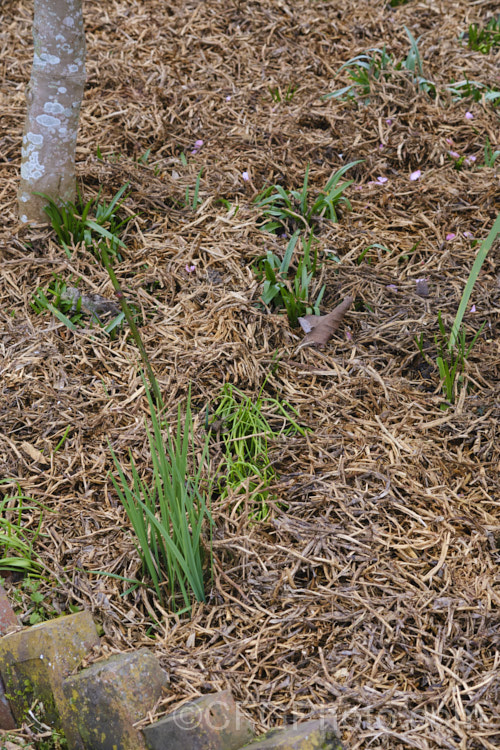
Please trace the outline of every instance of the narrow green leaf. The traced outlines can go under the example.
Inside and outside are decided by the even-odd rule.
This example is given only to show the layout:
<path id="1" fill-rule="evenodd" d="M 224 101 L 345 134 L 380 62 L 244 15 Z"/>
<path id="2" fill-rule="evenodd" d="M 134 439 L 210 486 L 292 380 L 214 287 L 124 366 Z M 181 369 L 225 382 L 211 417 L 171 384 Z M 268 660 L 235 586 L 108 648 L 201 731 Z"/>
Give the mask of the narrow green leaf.
<path id="1" fill-rule="evenodd" d="M 500 213 L 499 213 L 487 237 L 482 243 L 476 257 L 464 289 L 461 300 L 451 331 L 448 343 L 448 351 L 453 351 L 467 306 L 475 284 L 482 266 L 487 255 L 497 237 L 500 232 Z"/>

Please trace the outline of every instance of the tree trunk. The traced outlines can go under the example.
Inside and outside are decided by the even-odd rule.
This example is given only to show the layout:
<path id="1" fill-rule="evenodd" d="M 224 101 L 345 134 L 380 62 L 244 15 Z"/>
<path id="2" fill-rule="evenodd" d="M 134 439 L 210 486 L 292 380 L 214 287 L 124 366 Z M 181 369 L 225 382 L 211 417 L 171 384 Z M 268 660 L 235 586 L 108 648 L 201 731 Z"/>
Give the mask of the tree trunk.
<path id="1" fill-rule="evenodd" d="M 19 217 L 21 222 L 47 222 L 47 217 L 43 210 L 48 201 L 32 193 L 43 192 L 58 202 L 75 200 L 76 181 L 75 174 L 75 152 L 80 109 L 85 81 L 85 41 L 82 12 L 82 0 L 34 0 L 34 22 L 33 26 L 34 54 L 31 77 L 27 90 L 27 114 L 22 145 L 21 176 L 19 195 Z"/>

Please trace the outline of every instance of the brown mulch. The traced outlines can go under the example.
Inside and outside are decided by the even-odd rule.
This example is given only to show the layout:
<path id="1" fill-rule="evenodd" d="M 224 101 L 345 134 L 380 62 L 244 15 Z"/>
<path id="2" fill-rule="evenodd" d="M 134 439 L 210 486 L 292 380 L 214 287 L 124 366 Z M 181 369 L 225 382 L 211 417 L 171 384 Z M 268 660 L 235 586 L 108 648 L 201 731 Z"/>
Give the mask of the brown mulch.
<path id="1" fill-rule="evenodd" d="M 201 440 L 207 403 L 213 411 L 223 383 L 230 382 L 255 398 L 267 377 L 266 392 L 295 406 L 309 434 L 277 439 L 271 450 L 278 474 L 270 515 L 263 523 L 252 520 L 251 497 L 237 513 L 232 498 L 214 498 L 214 578 L 190 619 L 162 609 L 149 588 L 122 597 L 128 585 L 97 571 L 133 578 L 141 572 L 128 522 L 107 474 L 112 468 L 109 444 L 125 459 L 130 448 L 144 472 L 148 466 L 144 421 L 147 411 L 137 349 L 124 328 L 114 340 L 91 325 L 74 333 L 48 314 L 36 315 L 30 304 L 37 287 L 46 288 L 55 274 L 88 293 L 114 297 L 107 275 L 89 251 L 79 246 L 69 260 L 48 230 L 30 231 L 17 224 L 16 196 L 26 81 L 31 61 L 31 4 L 16 0 L 1 4 L 0 227 L 0 473 L 3 493 L 20 492 L 44 505 L 42 533 L 35 545 L 47 569 L 42 585 L 47 616 L 68 611 L 70 605 L 89 608 L 103 629 L 103 653 L 148 645 L 171 676 L 163 711 L 208 691 L 229 687 L 259 730 L 328 715 L 348 748 L 496 748 L 500 746 L 500 550 L 499 346 L 500 278 L 498 241 L 484 263 L 465 318 L 469 338 L 486 322 L 466 365 L 465 382 L 452 406 L 444 410 L 438 369 L 420 356 L 414 338 L 422 333 L 430 355 L 434 355 L 439 313 L 450 328 L 480 241 L 485 238 L 499 211 L 499 167 L 482 168 L 486 138 L 498 149 L 498 109 L 484 102 L 426 97 L 402 71 L 376 84 L 367 104 L 320 98 L 349 83 L 348 72 L 336 73 L 347 59 L 382 45 L 399 61 L 409 52 L 405 24 L 418 38 L 425 75 L 440 87 L 465 77 L 494 86 L 498 81 L 499 49 L 482 56 L 458 40 L 471 22 L 485 23 L 499 8 L 494 2 L 412 0 L 394 9 L 379 0 L 223 1 L 84 0 L 88 51 L 88 76 L 77 155 L 79 180 L 87 199 L 102 189 L 107 200 L 128 181 L 126 248 L 115 271 L 143 318 L 141 332 L 172 419 L 191 386 L 196 431 Z M 253 200 L 266 183 L 300 189 L 308 163 L 313 194 L 343 163 L 365 159 L 347 174 L 352 211 L 318 229 L 321 271 L 314 282 L 315 293 L 326 283 L 323 312 L 351 294 L 355 302 L 326 349 L 301 348 L 302 330 L 290 328 L 286 316 L 259 306 L 261 288 L 251 267 L 268 249 L 283 255 L 287 240 L 261 233 Z M 201 169 L 200 205 L 195 211 L 182 204 Z M 36 529 L 41 510 L 24 511 L 25 528 Z M 476 158 L 456 170 L 449 150 Z M 21 611 L 27 623 L 33 606 L 25 592 Z M 427 279 L 428 296 L 418 295 L 416 280 Z M 21 581 L 7 577 L 7 591 L 21 590 Z M 297 87 L 290 101 L 282 100 L 289 87 Z M 69 425 L 67 439 L 54 451 Z"/>

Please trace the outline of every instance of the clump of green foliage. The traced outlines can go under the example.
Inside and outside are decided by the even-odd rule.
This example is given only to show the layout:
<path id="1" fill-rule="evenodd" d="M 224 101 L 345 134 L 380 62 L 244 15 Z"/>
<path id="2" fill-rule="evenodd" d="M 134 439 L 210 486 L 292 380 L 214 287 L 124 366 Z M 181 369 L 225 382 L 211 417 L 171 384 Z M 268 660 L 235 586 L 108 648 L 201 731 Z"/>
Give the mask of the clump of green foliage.
<path id="1" fill-rule="evenodd" d="M 269 87 L 268 89 L 271 96 L 273 102 L 277 104 L 280 103 L 288 103 L 292 101 L 294 95 L 298 88 L 296 85 L 288 84 L 287 88 L 283 91 L 280 86 Z"/>
<path id="2" fill-rule="evenodd" d="M 479 102 L 483 100 L 487 103 L 491 103 L 495 107 L 500 101 L 500 91 L 480 82 L 469 81 L 467 78 L 462 81 L 452 81 L 446 88 L 451 95 L 453 101 L 457 101 L 470 98 L 475 102 Z"/>
<path id="3" fill-rule="evenodd" d="M 339 183 L 344 174 L 355 165 L 359 164 L 363 160 L 358 160 L 346 164 L 331 175 L 324 188 L 315 198 L 311 199 L 308 186 L 309 174 L 309 166 L 307 166 L 303 184 L 301 190 L 290 190 L 276 184 L 265 188 L 255 199 L 256 206 L 261 209 L 265 222 L 261 227 L 265 231 L 276 233 L 290 232 L 297 228 L 308 231 L 313 230 L 316 223 L 324 218 L 334 222 L 338 222 L 338 205 L 343 204 L 346 208 L 351 209 L 349 200 L 343 193 L 353 183 L 353 179 Z"/>
<path id="4" fill-rule="evenodd" d="M 226 383 L 223 387 L 217 408 L 214 413 L 211 423 L 206 425 L 213 435 L 219 435 L 222 446 L 223 457 L 219 469 L 220 478 L 218 484 L 219 492 L 223 498 L 228 496 L 230 492 L 237 497 L 246 497 L 251 505 L 251 515 L 255 520 L 264 520 L 269 512 L 268 501 L 273 495 L 271 486 L 277 478 L 276 472 L 269 455 L 269 443 L 284 434 L 305 434 L 305 429 L 298 424 L 296 410 L 289 404 L 265 394 L 263 386 L 254 400 L 230 383 Z M 278 421 L 282 423 L 279 428 L 271 426 Z"/>
<path id="5" fill-rule="evenodd" d="M 38 314 L 48 311 L 52 314 L 71 331 L 75 331 L 81 326 L 85 326 L 85 312 L 91 319 L 91 325 L 96 324 L 102 328 L 105 332 L 113 335 L 124 320 L 124 315 L 122 311 L 110 319 L 109 314 L 101 319 L 100 315 L 97 311 L 82 311 L 82 296 L 75 287 L 69 287 L 57 274 L 53 274 L 53 280 L 46 290 L 40 286 L 36 291 L 30 303 L 33 310 Z"/>
<path id="6" fill-rule="evenodd" d="M 467 44 L 470 49 L 487 55 L 491 50 L 500 46 L 500 15 L 495 18 L 491 18 L 486 25 L 483 27 L 476 23 L 469 25 L 468 31 L 462 35 L 462 39 L 467 37 Z"/>
<path id="7" fill-rule="evenodd" d="M 475 334 L 471 342 L 467 344 L 465 327 L 461 326 L 457 335 L 455 345 L 451 350 L 448 346 L 449 335 L 443 322 L 441 312 L 438 312 L 438 323 L 439 333 L 435 335 L 436 361 L 441 380 L 443 394 L 449 404 L 454 402 L 458 391 L 463 383 L 466 362 L 476 342 L 484 327 L 484 322 Z M 423 333 L 415 339 L 421 355 L 425 358 Z M 448 404 L 443 407 L 447 408 Z"/>
<path id="8" fill-rule="evenodd" d="M 484 148 L 484 165 L 481 166 L 490 168 L 494 167 L 496 159 L 500 156 L 500 150 L 493 151 L 489 138 L 486 138 L 486 142 Z"/>
<path id="9" fill-rule="evenodd" d="M 466 332 L 463 326 L 463 319 L 477 278 L 488 253 L 500 232 L 500 213 L 496 219 L 487 237 L 482 243 L 477 254 L 464 289 L 457 313 L 450 332 L 446 331 L 440 311 L 438 315 L 438 322 L 439 334 L 435 336 L 436 351 L 436 363 L 439 370 L 444 395 L 448 402 L 442 408 L 447 408 L 449 404 L 454 402 L 458 388 L 463 382 L 463 375 L 465 371 L 465 365 L 474 345 L 483 329 L 484 323 L 468 345 L 466 341 Z M 422 333 L 415 340 L 422 356 L 428 358 L 424 350 L 424 337 Z"/>
<path id="10" fill-rule="evenodd" d="M 39 574 L 43 567 L 34 549 L 34 544 L 39 536 L 43 517 L 41 512 L 36 529 L 30 529 L 25 526 L 25 514 L 35 509 L 39 509 L 39 505 L 31 498 L 23 494 L 19 486 L 16 495 L 4 494 L 0 501 L 0 571 L 10 571 L 22 574 L 28 573 L 34 575 Z M 7 480 L 1 480 L 0 484 L 6 483 Z"/>
<path id="11" fill-rule="evenodd" d="M 309 165 L 306 170 L 302 188 L 298 190 L 290 190 L 276 184 L 266 188 L 255 199 L 256 204 L 261 210 L 263 219 L 262 230 L 284 237 L 293 232 L 282 259 L 270 250 L 253 265 L 257 279 L 263 282 L 262 302 L 276 311 L 285 307 L 291 326 L 296 328 L 299 317 L 311 313 L 319 315 L 319 308 L 325 289 L 324 285 L 313 300 L 311 291 L 313 278 L 319 267 L 314 231 L 323 219 L 338 223 L 340 204 L 349 211 L 352 207 L 344 192 L 355 180 L 340 181 L 345 173 L 364 160 L 356 160 L 341 167 L 333 173 L 320 193 L 312 199 L 309 188 Z M 296 253 L 300 232 L 306 233 L 301 239 L 302 253 Z"/>
<path id="12" fill-rule="evenodd" d="M 204 530 L 211 534 L 212 520 L 206 499 L 207 493 L 203 488 L 202 473 L 207 458 L 208 435 L 202 450 L 201 457 L 197 458 L 195 453 L 190 394 L 187 401 L 185 417 L 182 421 L 179 405 L 175 436 L 167 429 L 165 439 L 160 416 L 155 407 L 151 393 L 146 386 L 152 429 L 146 427 L 152 470 L 150 478 L 142 478 L 130 451 L 128 472 L 132 479 L 130 483 L 121 462 L 110 447 L 118 477 L 111 476 L 111 480 L 133 528 L 136 540 L 136 548 L 142 562 L 144 572 L 151 580 L 160 603 L 165 602 L 165 584 L 169 587 L 171 607 L 178 611 L 178 598 L 183 602 L 183 611 L 191 611 L 192 597 L 199 601 L 205 601 L 204 574 L 205 553 L 202 534 Z M 208 553 L 208 565 L 211 569 L 211 552 Z M 135 580 L 134 587 L 140 584 Z"/>
<path id="13" fill-rule="evenodd" d="M 436 87 L 434 83 L 424 77 L 423 66 L 417 42 L 409 29 L 405 26 L 405 31 L 411 44 L 406 58 L 398 62 L 386 51 L 386 47 L 381 48 L 370 48 L 367 52 L 352 58 L 341 66 L 337 75 L 343 70 L 347 69 L 349 77 L 354 83 L 323 96 L 325 100 L 335 98 L 346 100 L 355 100 L 363 104 L 369 104 L 373 84 L 383 79 L 388 81 L 395 71 L 406 71 L 411 74 L 412 79 L 419 89 L 434 97 L 436 93 Z"/>
<path id="14" fill-rule="evenodd" d="M 313 302 L 311 298 L 312 280 L 318 269 L 318 258 L 317 247 L 311 248 L 315 240 L 311 232 L 308 239 L 302 238 L 302 252 L 294 263 L 294 252 L 299 240 L 299 230 L 289 240 L 283 259 L 279 257 L 269 249 L 264 257 L 257 262 L 255 269 L 257 279 L 263 280 L 262 302 L 275 311 L 285 307 L 291 327 L 297 327 L 299 317 L 309 313 L 319 314 L 319 307 L 326 287 L 322 287 Z"/>
<path id="15" fill-rule="evenodd" d="M 104 239 L 108 240 L 110 254 L 119 260 L 123 260 L 118 248 L 125 246 L 119 235 L 133 216 L 122 218 L 118 216 L 118 212 L 126 198 L 124 194 L 130 183 L 126 183 L 113 197 L 109 204 L 100 200 L 101 190 L 95 199 L 91 199 L 85 203 L 79 193 L 76 204 L 69 202 L 57 203 L 50 197 L 42 193 L 38 193 L 47 200 L 47 205 L 44 209 L 57 236 L 67 256 L 71 257 L 70 246 L 83 242 L 90 251 Z"/>

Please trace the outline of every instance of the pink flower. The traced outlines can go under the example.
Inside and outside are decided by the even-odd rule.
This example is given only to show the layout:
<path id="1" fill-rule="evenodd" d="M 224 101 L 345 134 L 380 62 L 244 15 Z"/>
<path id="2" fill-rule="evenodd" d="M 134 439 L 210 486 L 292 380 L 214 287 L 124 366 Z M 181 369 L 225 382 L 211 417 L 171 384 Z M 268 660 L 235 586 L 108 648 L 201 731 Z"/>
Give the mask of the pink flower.
<path id="1" fill-rule="evenodd" d="M 186 272 L 188 273 L 192 273 L 194 272 L 196 268 L 195 264 L 190 264 L 192 265 L 187 264 L 185 267 Z"/>
<path id="2" fill-rule="evenodd" d="M 387 182 L 388 180 L 388 178 L 383 176 L 378 176 L 377 178 L 377 182 L 381 184 L 383 184 Z"/>
<path id="3" fill-rule="evenodd" d="M 469 111 L 468 110 L 465 114 L 465 119 L 470 120 L 474 119 L 474 115 Z"/>
<path id="4" fill-rule="evenodd" d="M 473 238 L 473 234 L 469 231 L 467 230 L 463 232 L 463 236 L 468 239 L 472 239 Z"/>
<path id="5" fill-rule="evenodd" d="M 225 99 L 226 103 L 227 102 L 231 101 L 231 95 L 227 95 Z"/>
<path id="6" fill-rule="evenodd" d="M 475 162 L 477 157 L 474 155 L 468 155 L 465 160 L 466 164 L 470 164 Z"/>
<path id="7" fill-rule="evenodd" d="M 392 119 L 389 118 L 385 120 L 386 124 L 390 126 L 392 123 L 393 122 Z"/>
<path id="8" fill-rule="evenodd" d="M 354 188 L 356 190 L 362 190 L 363 188 L 363 186 L 361 185 L 355 185 Z"/>
<path id="9" fill-rule="evenodd" d="M 446 236 L 446 240 L 448 241 L 452 241 L 454 238 L 455 240 L 456 234 L 454 233 L 448 233 Z"/>
<path id="10" fill-rule="evenodd" d="M 246 182 L 248 182 L 250 178 L 249 175 L 248 171 L 244 171 L 242 174 L 242 179 Z"/>
<path id="11" fill-rule="evenodd" d="M 460 154 L 458 152 L 450 150 L 448 153 L 451 157 L 455 159 L 459 159 L 460 158 Z"/>
<path id="12" fill-rule="evenodd" d="M 384 149 L 384 145 L 385 144 L 381 143 L 379 145 L 379 150 L 383 150 Z"/>
<path id="13" fill-rule="evenodd" d="M 449 138 L 446 138 L 445 140 L 448 145 L 452 146 L 453 144 L 453 140 Z"/>
<path id="14" fill-rule="evenodd" d="M 475 313 L 476 311 L 476 307 L 474 303 L 471 307 L 470 311 L 471 313 Z"/>
<path id="15" fill-rule="evenodd" d="M 421 172 L 420 170 L 416 170 L 410 174 L 410 178 L 409 178 L 411 181 L 415 181 L 419 179 L 421 176 Z"/>
<path id="16" fill-rule="evenodd" d="M 193 150 L 191 152 L 192 155 L 196 155 L 202 146 L 203 146 L 204 142 L 204 141 L 200 139 L 195 142 Z"/>

